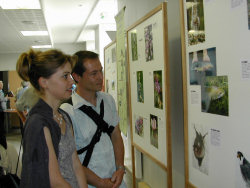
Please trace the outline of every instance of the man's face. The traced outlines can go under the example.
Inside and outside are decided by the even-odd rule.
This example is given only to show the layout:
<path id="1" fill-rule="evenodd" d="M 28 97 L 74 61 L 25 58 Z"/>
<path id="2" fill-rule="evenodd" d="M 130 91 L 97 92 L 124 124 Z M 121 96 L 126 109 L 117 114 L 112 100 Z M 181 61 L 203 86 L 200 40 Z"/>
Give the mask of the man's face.
<path id="1" fill-rule="evenodd" d="M 94 59 L 88 59 L 84 62 L 83 66 L 84 66 L 86 70 L 82 75 L 82 77 L 78 76 L 77 77 L 76 81 L 78 82 L 78 87 L 79 87 L 84 90 L 96 92 L 101 90 L 103 85 L 103 77 L 102 66 L 98 58 Z"/>

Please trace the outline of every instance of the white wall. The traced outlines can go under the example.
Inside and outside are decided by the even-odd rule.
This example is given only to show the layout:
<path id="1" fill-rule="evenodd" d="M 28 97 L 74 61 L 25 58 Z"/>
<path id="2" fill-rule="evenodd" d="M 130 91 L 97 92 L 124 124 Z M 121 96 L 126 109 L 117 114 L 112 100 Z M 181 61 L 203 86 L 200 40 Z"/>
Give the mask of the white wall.
<path id="1" fill-rule="evenodd" d="M 5 71 L 16 70 L 16 64 L 17 60 L 21 53 L 9 53 L 5 54 L 0 54 L 0 71 Z M 73 54 L 78 51 L 81 50 L 85 50 L 86 48 L 86 43 L 79 43 L 75 44 L 54 44 L 54 48 L 62 50 L 65 53 L 69 54 Z"/>
<path id="2" fill-rule="evenodd" d="M 18 58 L 20 54 L 18 53 L 9 53 L 7 54 L 0 54 L 0 71 L 3 71 L 16 70 L 16 63 Z"/>
<path id="3" fill-rule="evenodd" d="M 114 24 L 100 24 L 97 27 L 96 31 L 95 29 L 95 53 L 96 51 L 99 55 L 99 58 L 103 67 L 104 67 L 104 47 L 108 45 L 108 44 L 112 42 L 109 36 L 106 31 L 115 31 L 116 29 L 116 25 Z"/>
<path id="4" fill-rule="evenodd" d="M 169 52 L 170 74 L 171 103 L 171 111 L 172 155 L 172 162 L 173 184 L 173 188 L 180 188 L 184 187 L 184 142 L 183 119 L 183 113 L 182 90 L 182 77 L 181 54 L 180 24 L 179 0 L 168 0 L 167 15 L 168 13 L 168 38 Z M 120 10 L 126 5 L 125 16 L 125 27 L 127 28 L 150 11 L 156 7 L 161 3 L 165 1 L 162 0 L 118 0 L 118 10 Z M 166 174 L 164 170 L 156 164 L 149 158 L 143 155 L 143 177 L 144 181 L 148 183 L 152 188 L 160 188 L 167 187 Z"/>
<path id="5" fill-rule="evenodd" d="M 73 54 L 78 51 L 82 50 L 86 50 L 86 44 L 85 42 L 81 42 L 81 43 L 72 44 L 62 43 L 58 44 L 54 44 L 54 48 L 58 49 L 64 52 L 64 53 L 72 55 Z"/>

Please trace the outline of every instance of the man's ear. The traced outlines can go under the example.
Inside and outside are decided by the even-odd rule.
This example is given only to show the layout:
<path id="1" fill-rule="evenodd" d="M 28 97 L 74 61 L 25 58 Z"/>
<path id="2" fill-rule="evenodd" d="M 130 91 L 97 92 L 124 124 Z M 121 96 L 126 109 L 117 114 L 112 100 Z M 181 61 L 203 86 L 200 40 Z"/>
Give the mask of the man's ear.
<path id="1" fill-rule="evenodd" d="M 41 88 L 45 89 L 46 87 L 47 89 L 47 79 L 46 79 L 42 77 L 41 76 L 38 80 L 38 82 Z"/>

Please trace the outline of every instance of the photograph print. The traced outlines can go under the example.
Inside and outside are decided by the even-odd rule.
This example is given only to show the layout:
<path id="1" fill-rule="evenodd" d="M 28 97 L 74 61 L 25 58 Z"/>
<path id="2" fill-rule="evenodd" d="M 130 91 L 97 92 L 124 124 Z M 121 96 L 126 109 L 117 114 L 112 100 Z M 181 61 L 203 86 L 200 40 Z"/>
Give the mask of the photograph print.
<path id="1" fill-rule="evenodd" d="M 192 150 L 194 150 L 190 153 L 192 153 L 192 166 L 201 172 L 207 175 L 208 175 L 208 156 L 209 147 L 208 149 L 209 144 L 208 139 L 209 139 L 208 134 L 208 130 L 206 130 L 206 128 L 202 126 L 197 124 L 193 124 L 192 144 L 193 144 Z"/>
<path id="2" fill-rule="evenodd" d="M 112 86 L 112 90 L 115 90 L 115 81 L 113 79 L 111 84 Z"/>
<path id="3" fill-rule="evenodd" d="M 162 85 L 162 71 L 160 70 L 159 71 L 155 71 L 153 72 L 154 92 L 154 107 L 156 108 L 163 109 L 163 102 Z"/>
<path id="4" fill-rule="evenodd" d="M 201 89 L 201 96 L 202 112 L 204 112 L 221 115 L 226 116 L 230 115 L 229 114 L 229 108 L 228 103 L 229 105 L 228 92 L 228 77 L 226 76 L 207 76 L 205 80 L 204 85 Z"/>
<path id="5" fill-rule="evenodd" d="M 145 45 L 145 52 L 146 62 L 150 61 L 154 59 L 153 44 L 153 37 L 152 24 L 144 28 Z"/>
<path id="6" fill-rule="evenodd" d="M 205 49 L 197 51 L 196 51 L 189 53 L 189 69 L 190 85 L 202 85 L 206 76 L 215 76 L 217 75 L 216 70 L 216 48 L 214 47 L 212 48 Z"/>
<path id="7" fill-rule="evenodd" d="M 151 145 L 152 145 L 157 148 L 158 148 L 158 117 L 154 115 L 150 114 L 150 141 Z"/>
<path id="8" fill-rule="evenodd" d="M 247 4 L 248 10 L 247 8 L 248 16 L 248 28 L 250 31 L 250 0 L 247 0 Z"/>
<path id="9" fill-rule="evenodd" d="M 132 32 L 131 35 L 131 42 L 132 56 L 132 61 L 134 61 L 138 60 L 138 56 L 137 43 L 137 33 L 136 32 Z"/>
<path id="10" fill-rule="evenodd" d="M 110 80 L 106 79 L 106 83 L 105 88 L 106 86 L 106 92 L 109 93 L 109 81 Z"/>
<path id="11" fill-rule="evenodd" d="M 249 150 L 243 150 L 239 149 L 235 151 L 235 159 L 236 170 L 235 174 L 236 176 L 235 187 L 238 188 L 250 188 L 250 159 Z"/>
<path id="12" fill-rule="evenodd" d="M 140 136 L 143 137 L 144 134 L 144 130 L 143 117 L 139 116 L 137 116 L 135 120 L 135 133 Z"/>
<path id="13" fill-rule="evenodd" d="M 115 63 L 116 61 L 116 48 L 115 47 L 111 49 L 112 59 L 112 63 Z"/>
<path id="14" fill-rule="evenodd" d="M 144 102 L 144 96 L 143 81 L 143 71 L 137 71 L 136 75 L 137 73 L 137 102 L 145 103 Z"/>
<path id="15" fill-rule="evenodd" d="M 204 13 L 203 0 L 186 0 L 187 15 L 187 19 L 188 37 L 188 45 L 194 45 L 205 42 L 205 34 L 204 17 Z"/>

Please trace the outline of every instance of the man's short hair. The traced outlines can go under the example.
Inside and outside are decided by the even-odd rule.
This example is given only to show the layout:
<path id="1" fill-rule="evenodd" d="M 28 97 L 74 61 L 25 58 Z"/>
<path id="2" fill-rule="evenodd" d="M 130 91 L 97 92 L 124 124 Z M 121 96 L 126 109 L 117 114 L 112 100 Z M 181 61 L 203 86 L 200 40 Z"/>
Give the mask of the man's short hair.
<path id="1" fill-rule="evenodd" d="M 84 64 L 84 62 L 88 59 L 95 59 L 99 58 L 99 55 L 97 53 L 89 51 L 79 51 L 74 54 L 77 58 L 77 60 L 75 66 L 73 68 L 72 73 L 76 73 L 77 75 L 82 76 L 82 75 L 86 70 L 86 69 L 83 64 Z"/>

